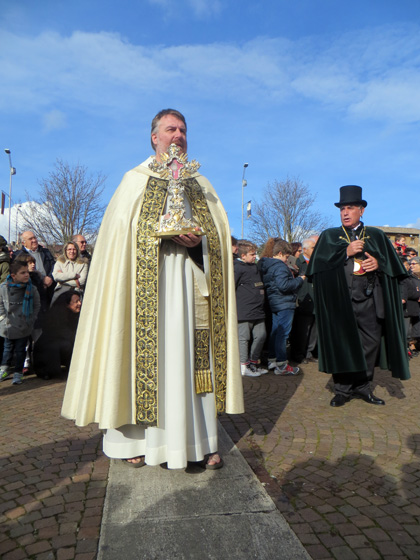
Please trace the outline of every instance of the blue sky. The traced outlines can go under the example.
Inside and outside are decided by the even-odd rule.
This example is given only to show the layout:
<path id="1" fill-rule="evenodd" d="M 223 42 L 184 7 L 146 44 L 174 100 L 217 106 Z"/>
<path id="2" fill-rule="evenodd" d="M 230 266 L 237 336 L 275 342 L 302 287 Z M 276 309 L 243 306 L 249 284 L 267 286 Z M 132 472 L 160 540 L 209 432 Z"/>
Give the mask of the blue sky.
<path id="1" fill-rule="evenodd" d="M 369 203 L 364 217 L 367 224 L 420 227 L 419 187 L 420 171 L 420 2 L 416 0 L 355 0 L 346 3 L 335 0 L 224 0 L 121 0 L 117 1 L 0 0 L 0 154 L 0 188 L 8 193 L 9 170 L 4 148 L 10 148 L 17 173 L 13 180 L 13 203 L 20 203 L 38 191 L 38 179 L 47 176 L 57 158 L 87 166 L 91 173 L 101 172 L 107 176 L 104 202 L 108 202 L 124 172 L 144 160 L 150 153 L 150 120 L 161 108 L 175 107 L 187 115 L 189 156 L 201 162 L 201 172 L 211 180 L 227 210 L 233 233 L 240 236 L 242 166 L 247 161 L 245 200 L 259 200 L 268 182 L 296 176 L 317 195 L 316 207 L 336 224 L 339 217 L 334 205 L 341 184 L 360 184 Z M 4 217 L 0 224 L 0 233 L 4 233 Z"/>

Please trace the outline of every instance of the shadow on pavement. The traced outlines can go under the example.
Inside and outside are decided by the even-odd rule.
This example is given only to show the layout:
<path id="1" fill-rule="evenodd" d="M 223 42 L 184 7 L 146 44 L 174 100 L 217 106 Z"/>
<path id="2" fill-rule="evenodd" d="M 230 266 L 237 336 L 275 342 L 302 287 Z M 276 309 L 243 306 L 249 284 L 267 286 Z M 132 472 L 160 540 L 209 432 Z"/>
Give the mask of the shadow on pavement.
<path id="1" fill-rule="evenodd" d="M 287 405 L 294 395 L 302 381 L 305 374 L 302 369 L 298 376 L 277 376 L 270 372 L 257 378 L 253 378 L 243 377 L 245 408 L 245 413 L 240 415 L 229 415 L 229 420 L 225 423 L 222 415 L 221 422 L 228 431 L 231 438 L 236 444 L 245 435 L 250 436 L 255 435 L 260 436 L 264 436 L 270 433 L 272 428 L 276 423 Z M 236 433 L 231 428 L 231 422 L 236 427 Z"/>
<path id="2" fill-rule="evenodd" d="M 376 387 L 380 387 L 385 389 L 387 393 L 390 397 L 394 397 L 398 399 L 405 399 L 404 387 L 400 379 L 392 377 L 391 372 L 387 370 L 381 370 L 380 368 L 376 368 L 372 385 L 372 392 L 375 394 Z M 326 383 L 325 388 L 333 395 L 333 384 L 332 375 L 326 374 L 324 375 L 328 375 L 328 379 Z"/>
<path id="3" fill-rule="evenodd" d="M 372 456 L 362 454 L 350 454 L 334 461 L 314 459 L 298 463 L 280 479 L 276 479 L 278 490 L 270 493 L 270 485 L 265 486 L 277 506 L 310 554 L 323 547 L 335 550 L 338 557 L 349 558 L 350 550 L 360 558 L 398 557 L 411 559 L 420 558 L 419 529 L 420 507 L 413 502 L 413 497 L 419 498 L 420 463 L 403 465 L 401 470 L 408 475 L 409 481 L 402 479 L 402 489 L 397 477 L 386 473 Z M 416 450 L 419 446 L 420 436 L 416 436 Z"/>

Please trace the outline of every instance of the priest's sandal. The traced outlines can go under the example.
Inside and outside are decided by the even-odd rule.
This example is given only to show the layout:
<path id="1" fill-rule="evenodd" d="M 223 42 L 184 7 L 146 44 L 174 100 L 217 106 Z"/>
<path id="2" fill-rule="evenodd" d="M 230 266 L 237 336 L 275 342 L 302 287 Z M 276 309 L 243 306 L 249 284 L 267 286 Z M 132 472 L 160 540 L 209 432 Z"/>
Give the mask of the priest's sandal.
<path id="1" fill-rule="evenodd" d="M 122 459 L 123 463 L 128 466 L 132 468 L 139 468 L 145 466 L 145 458 L 146 457 L 142 456 L 141 457 L 137 457 L 130 459 Z"/>
<path id="2" fill-rule="evenodd" d="M 205 456 L 204 461 L 204 465 L 207 470 L 214 470 L 222 468 L 224 464 L 223 460 L 217 452 L 215 453 L 209 454 Z M 217 457 L 218 459 L 219 457 L 219 462 L 215 462 Z M 212 463 L 208 462 L 212 461 Z"/>

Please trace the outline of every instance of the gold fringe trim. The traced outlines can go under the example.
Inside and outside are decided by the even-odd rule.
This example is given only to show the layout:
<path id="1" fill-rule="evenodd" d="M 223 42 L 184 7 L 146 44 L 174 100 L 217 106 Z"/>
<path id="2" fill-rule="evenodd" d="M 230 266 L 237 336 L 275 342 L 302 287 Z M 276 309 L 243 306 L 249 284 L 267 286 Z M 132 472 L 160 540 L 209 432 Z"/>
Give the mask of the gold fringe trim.
<path id="1" fill-rule="evenodd" d="M 195 369 L 194 373 L 195 383 L 195 389 L 197 394 L 204 393 L 213 393 L 213 386 L 210 365 L 210 343 L 209 330 L 205 329 L 195 329 Z"/>

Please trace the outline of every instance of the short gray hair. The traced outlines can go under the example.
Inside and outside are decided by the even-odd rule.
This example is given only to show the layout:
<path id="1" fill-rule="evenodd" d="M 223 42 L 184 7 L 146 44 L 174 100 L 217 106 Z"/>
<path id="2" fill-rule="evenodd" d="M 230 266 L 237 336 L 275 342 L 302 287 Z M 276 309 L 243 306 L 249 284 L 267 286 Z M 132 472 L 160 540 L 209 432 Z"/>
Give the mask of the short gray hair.
<path id="1" fill-rule="evenodd" d="M 164 109 L 159 112 L 153 119 L 151 125 L 151 135 L 157 132 L 158 127 L 161 119 L 162 118 L 167 115 L 173 115 L 179 119 L 184 123 L 186 130 L 187 126 L 186 121 L 184 115 L 178 111 L 173 109 Z M 156 151 L 156 147 L 151 138 L 151 144 L 154 151 Z"/>
<path id="2" fill-rule="evenodd" d="M 305 249 L 309 247 L 309 246 L 313 244 L 315 245 L 316 243 L 315 239 L 313 237 L 309 237 L 309 238 L 303 240 L 302 243 L 302 248 Z"/>

